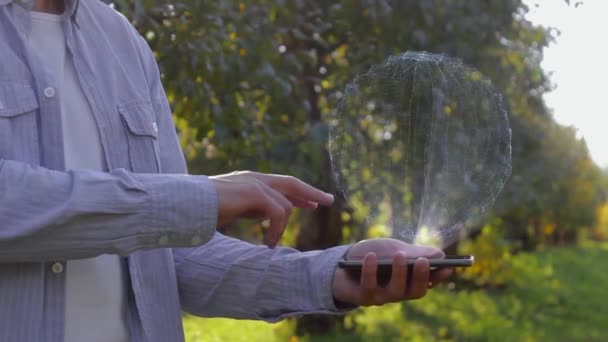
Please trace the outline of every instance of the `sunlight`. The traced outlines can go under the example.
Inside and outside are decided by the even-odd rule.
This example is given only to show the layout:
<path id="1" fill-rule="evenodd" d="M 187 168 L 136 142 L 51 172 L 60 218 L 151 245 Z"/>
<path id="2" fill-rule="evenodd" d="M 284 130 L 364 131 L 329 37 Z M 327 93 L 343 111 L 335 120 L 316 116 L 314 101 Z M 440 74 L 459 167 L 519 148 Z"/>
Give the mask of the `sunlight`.
<path id="1" fill-rule="evenodd" d="M 565 1 L 547 0 L 526 0 L 525 2 L 530 8 L 527 18 L 537 24 L 557 28 L 561 33 L 551 45 L 545 49 L 545 56 L 542 66 L 551 76 L 551 80 L 556 86 L 555 90 L 545 95 L 546 104 L 553 109 L 556 120 L 562 124 L 575 126 L 586 141 L 593 159 L 601 166 L 608 167 L 608 135 L 606 129 L 605 86 L 604 82 L 608 79 L 608 69 L 603 63 L 608 60 L 608 48 L 603 40 L 608 30 L 604 17 L 608 10 L 608 2 L 600 0 L 586 0 L 577 6 L 573 0 L 569 7 Z"/>

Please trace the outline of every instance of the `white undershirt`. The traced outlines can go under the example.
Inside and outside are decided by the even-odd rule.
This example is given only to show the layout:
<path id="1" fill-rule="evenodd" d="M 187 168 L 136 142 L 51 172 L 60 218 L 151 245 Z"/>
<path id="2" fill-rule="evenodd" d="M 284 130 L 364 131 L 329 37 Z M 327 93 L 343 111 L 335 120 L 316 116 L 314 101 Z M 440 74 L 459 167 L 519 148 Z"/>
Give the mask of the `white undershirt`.
<path id="1" fill-rule="evenodd" d="M 57 83 L 45 88 L 45 96 L 59 98 L 62 115 L 62 122 L 66 169 L 91 169 L 101 171 L 106 169 L 98 130 L 93 114 L 79 83 L 72 59 L 67 49 L 62 24 L 62 16 L 30 11 L 32 22 L 31 31 L 28 40 L 31 47 L 51 71 Z M 66 287 L 65 342 L 119 342 L 128 341 L 128 334 L 125 321 L 125 297 L 126 287 L 121 259 L 114 255 L 103 255 L 95 258 L 68 261 L 66 269 Z"/>

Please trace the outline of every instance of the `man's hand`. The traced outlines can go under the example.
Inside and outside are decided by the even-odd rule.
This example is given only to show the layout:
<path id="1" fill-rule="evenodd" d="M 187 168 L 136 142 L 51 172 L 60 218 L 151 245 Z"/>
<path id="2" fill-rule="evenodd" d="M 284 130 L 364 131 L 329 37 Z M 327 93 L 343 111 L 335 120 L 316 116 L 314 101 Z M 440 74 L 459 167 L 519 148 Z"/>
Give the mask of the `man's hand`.
<path id="1" fill-rule="evenodd" d="M 369 306 L 420 298 L 424 297 L 429 287 L 436 283 L 449 277 L 453 270 L 449 267 L 430 272 L 428 259 L 437 259 L 445 256 L 441 250 L 432 247 L 411 245 L 395 239 L 373 239 L 359 242 L 350 249 L 346 256 L 346 260 L 363 260 L 363 264 L 360 279 L 354 279 L 353 275 L 344 269 L 338 268 L 334 275 L 332 288 L 335 301 L 356 305 Z M 393 260 L 392 271 L 390 282 L 385 286 L 378 285 L 377 276 L 377 260 Z M 407 258 L 417 259 L 412 272 L 408 276 L 407 265 Z"/>
<path id="2" fill-rule="evenodd" d="M 266 245 L 273 247 L 278 243 L 284 231 L 290 213 L 293 207 L 306 208 L 315 208 L 319 205 L 331 205 L 334 199 L 332 195 L 317 189 L 296 178 L 289 176 L 267 174 L 245 171 L 217 176 L 209 177 L 214 183 L 218 196 L 218 226 L 224 226 L 239 218 L 257 218 L 270 220 L 270 229 L 263 239 Z"/>

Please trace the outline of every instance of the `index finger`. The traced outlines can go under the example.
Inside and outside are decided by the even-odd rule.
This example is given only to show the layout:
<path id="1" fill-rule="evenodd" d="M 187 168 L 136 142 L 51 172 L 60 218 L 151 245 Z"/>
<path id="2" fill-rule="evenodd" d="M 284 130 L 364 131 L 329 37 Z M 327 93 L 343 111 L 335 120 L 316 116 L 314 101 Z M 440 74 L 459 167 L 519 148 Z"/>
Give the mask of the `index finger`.
<path id="1" fill-rule="evenodd" d="M 302 200 L 318 203 L 324 205 L 331 205 L 334 200 L 334 196 L 316 188 L 306 183 L 295 177 L 282 175 L 266 174 L 256 173 L 254 176 L 259 180 L 263 182 L 267 185 L 285 195 Z"/>

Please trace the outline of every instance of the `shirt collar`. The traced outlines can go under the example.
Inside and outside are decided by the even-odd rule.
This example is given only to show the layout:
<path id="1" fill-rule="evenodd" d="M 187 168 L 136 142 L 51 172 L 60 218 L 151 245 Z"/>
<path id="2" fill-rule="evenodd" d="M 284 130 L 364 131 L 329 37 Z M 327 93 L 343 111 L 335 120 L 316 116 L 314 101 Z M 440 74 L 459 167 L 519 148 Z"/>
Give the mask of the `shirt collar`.
<path id="1" fill-rule="evenodd" d="M 80 0 L 65 0 L 66 10 L 64 14 L 74 18 L 77 12 Z M 0 0 L 0 6 L 7 5 L 13 2 L 25 7 L 31 9 L 33 5 L 35 0 Z"/>

